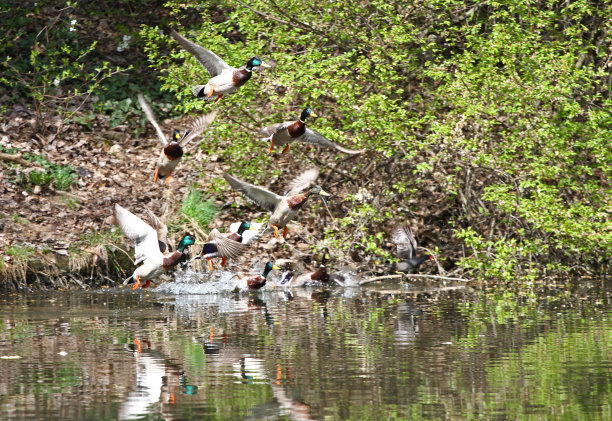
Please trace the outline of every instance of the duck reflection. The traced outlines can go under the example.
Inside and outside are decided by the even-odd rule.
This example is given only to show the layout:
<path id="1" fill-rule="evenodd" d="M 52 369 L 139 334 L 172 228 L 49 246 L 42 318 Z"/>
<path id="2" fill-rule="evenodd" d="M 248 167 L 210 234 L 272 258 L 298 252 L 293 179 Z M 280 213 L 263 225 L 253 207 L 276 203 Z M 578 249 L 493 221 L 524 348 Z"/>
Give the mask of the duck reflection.
<path id="1" fill-rule="evenodd" d="M 164 419 L 174 418 L 168 414 L 168 406 L 175 404 L 175 394 L 171 391 L 170 378 L 176 377 L 176 383 L 184 394 L 192 395 L 197 393 L 197 386 L 188 384 L 188 380 L 184 371 L 177 365 L 170 362 L 162 352 L 151 349 L 151 342 L 146 339 L 134 339 L 134 344 L 129 347 L 136 359 L 136 388 L 128 394 L 126 399 L 119 408 L 118 419 L 125 420 L 139 418 L 152 413 L 160 413 Z"/>
<path id="2" fill-rule="evenodd" d="M 275 399 L 249 408 L 250 416 L 244 419 L 276 419 L 280 416 L 295 420 L 307 421 L 312 419 L 309 406 L 290 397 L 285 389 L 290 381 L 289 368 L 283 370 L 280 362 L 276 363 L 274 375 L 270 375 L 265 360 L 257 357 L 238 346 L 230 344 L 227 336 L 223 334 L 218 340 L 215 336 L 215 331 L 212 327 L 210 333 L 202 345 L 206 354 L 211 356 L 206 363 L 212 366 L 231 366 L 232 376 L 238 379 L 237 381 L 245 385 L 258 384 L 269 384 Z M 258 301 L 259 305 L 264 301 Z"/>

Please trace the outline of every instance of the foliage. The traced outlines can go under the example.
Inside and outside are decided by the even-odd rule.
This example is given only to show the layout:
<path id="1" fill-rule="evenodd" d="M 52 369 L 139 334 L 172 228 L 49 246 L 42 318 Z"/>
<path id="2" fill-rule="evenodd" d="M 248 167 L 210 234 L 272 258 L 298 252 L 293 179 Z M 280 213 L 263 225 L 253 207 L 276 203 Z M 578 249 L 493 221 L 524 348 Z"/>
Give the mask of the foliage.
<path id="1" fill-rule="evenodd" d="M 50 121 L 46 121 L 50 115 L 58 114 L 60 118 L 59 132 L 65 118 L 78 112 L 102 86 L 103 81 L 127 69 L 111 66 L 108 61 L 100 61 L 92 60 L 98 43 L 85 44 L 79 34 L 79 23 L 75 17 L 74 10 L 76 2 L 67 1 L 64 8 L 57 8 L 57 1 L 43 0 L 33 4 L 29 3 L 25 4 L 3 3 L 0 7 L 0 17 L 7 37 L 0 38 L 0 54 L 4 58 L 0 65 L 2 72 L 0 78 L 0 86 L 11 88 L 15 96 L 24 96 L 31 100 L 36 114 L 36 124 L 35 131 L 45 132 Z M 30 54 L 23 54 L 24 50 Z"/>
<path id="2" fill-rule="evenodd" d="M 211 221 L 215 218 L 219 211 L 212 200 L 204 200 L 203 194 L 199 190 L 192 188 L 182 204 L 181 209 L 182 213 L 188 218 L 195 221 L 199 225 L 201 229 L 206 229 Z"/>
<path id="3" fill-rule="evenodd" d="M 52 185 L 58 190 L 68 190 L 77 177 L 72 166 L 68 165 L 55 164 L 49 161 L 43 156 L 27 152 L 22 154 L 23 159 L 37 165 L 41 170 L 35 169 L 25 173 L 21 168 L 15 172 L 14 182 L 20 185 L 24 188 L 29 189 L 36 185 L 43 186 Z M 17 148 L 5 148 L 0 145 L 0 152 L 12 154 L 19 152 Z"/>
<path id="4" fill-rule="evenodd" d="M 475 268 L 480 278 L 527 279 L 573 269 L 597 273 L 612 253 L 610 210 L 612 151 L 608 146 L 612 133 L 609 60 L 612 4 L 598 2 L 544 3 L 435 1 L 411 5 L 381 1 L 316 3 L 305 7 L 302 1 L 286 0 L 278 2 L 218 0 L 211 2 L 169 0 L 167 5 L 178 19 L 199 12 L 198 25 L 178 30 L 237 66 L 256 54 L 277 64 L 273 71 L 256 73 L 237 95 L 224 97 L 218 107 L 225 109 L 232 120 L 215 126 L 216 148 L 229 155 L 241 172 L 259 180 L 274 170 L 261 155 L 261 145 L 252 140 L 257 128 L 295 116 L 307 104 L 321 116 L 311 126 L 336 142 L 368 148 L 368 160 L 355 160 L 341 168 L 378 199 L 378 216 L 366 224 L 368 233 L 356 242 L 344 240 L 355 231 L 343 227 L 356 226 L 371 213 L 366 206 L 352 211 L 339 226 L 326 230 L 326 239 L 355 248 L 384 254 L 384 227 L 407 217 L 426 219 L 427 226 L 447 232 L 448 254 L 464 268 Z M 204 82 L 203 69 L 190 55 L 174 45 L 158 28 L 144 26 L 141 32 L 153 68 L 166 72 L 161 89 L 175 92 L 181 108 L 186 111 L 213 107 L 191 96 L 191 84 Z M 394 181 L 381 189 L 366 180 L 387 175 Z M 427 204 L 425 210 L 398 202 Z M 462 257 L 457 251 L 463 247 L 473 252 Z"/>

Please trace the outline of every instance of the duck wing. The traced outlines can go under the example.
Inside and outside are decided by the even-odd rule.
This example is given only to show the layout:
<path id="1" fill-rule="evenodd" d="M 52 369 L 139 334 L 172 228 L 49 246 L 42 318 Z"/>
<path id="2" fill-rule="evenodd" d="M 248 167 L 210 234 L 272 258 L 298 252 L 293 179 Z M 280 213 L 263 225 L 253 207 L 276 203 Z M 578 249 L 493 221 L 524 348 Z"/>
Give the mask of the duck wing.
<path id="1" fill-rule="evenodd" d="M 259 231 L 251 230 L 247 230 L 243 232 L 242 237 L 242 244 L 249 245 L 251 244 L 262 235 Z"/>
<path id="2" fill-rule="evenodd" d="M 285 130 L 292 121 L 288 121 L 286 122 L 273 124 L 265 127 L 261 129 L 259 133 L 267 137 L 269 137 L 273 135 L 277 132 L 283 130 Z"/>
<path id="3" fill-rule="evenodd" d="M 146 261 L 150 259 L 163 259 L 163 255 L 159 247 L 157 232 L 154 228 L 147 224 L 140 218 L 116 203 L 114 210 L 114 215 L 117 222 L 126 237 L 135 242 L 135 257 L 137 262 Z"/>
<path id="4" fill-rule="evenodd" d="M 283 197 L 269 191 L 263 188 L 246 182 L 230 175 L 231 174 L 224 173 L 224 177 L 231 187 L 240 192 L 247 198 L 266 210 L 273 212 L 281 201 Z"/>
<path id="5" fill-rule="evenodd" d="M 229 258 L 234 258 L 239 256 L 245 252 L 249 248 L 248 245 L 241 243 L 235 241 L 227 238 L 216 229 L 213 229 L 209 234 L 207 239 L 207 243 L 211 243 L 215 244 L 218 252 L 218 256 Z"/>
<path id="6" fill-rule="evenodd" d="M 169 249 L 168 246 L 167 233 L 168 235 L 168 229 L 165 223 L 152 212 L 149 208 L 145 206 L 145 210 L 149 224 L 152 227 L 156 230 L 158 240 L 160 249 L 162 253 Z"/>
<path id="7" fill-rule="evenodd" d="M 232 70 L 233 68 L 223 61 L 219 56 L 207 49 L 192 42 L 184 37 L 174 30 L 172 30 L 171 35 L 181 46 L 184 49 L 194 56 L 199 63 L 207 69 L 211 77 L 214 77 L 226 70 Z"/>
<path id="8" fill-rule="evenodd" d="M 412 232 L 411 228 L 404 226 L 397 226 L 392 232 L 392 241 L 396 244 L 397 248 L 397 254 L 399 258 L 404 259 L 410 259 L 416 256 L 417 244 Z"/>
<path id="9" fill-rule="evenodd" d="M 142 93 L 138 93 L 138 99 L 140 104 L 146 116 L 149 121 L 154 127 L 161 142 L 164 147 L 169 143 L 161 128 L 156 121 L 154 114 L 150 106 L 144 97 Z"/>
<path id="10" fill-rule="evenodd" d="M 214 110 L 211 112 L 201 116 L 194 120 L 188 132 L 179 143 L 180 147 L 185 147 L 189 142 L 199 135 L 205 131 L 214 120 L 217 114 L 217 110 Z"/>
<path id="11" fill-rule="evenodd" d="M 288 190 L 286 195 L 290 195 L 299 193 L 307 189 L 311 186 L 315 184 L 315 182 L 318 177 L 320 172 L 318 168 L 314 167 L 309 169 L 305 171 L 297 177 L 292 180 L 288 186 Z"/>
<path id="12" fill-rule="evenodd" d="M 359 150 L 353 150 L 345 148 L 329 140 L 321 134 L 313 130 L 307 128 L 303 136 L 299 138 L 299 141 L 312 144 L 329 148 L 333 148 L 341 152 L 348 154 L 354 155 L 362 153 L 366 150 L 365 149 Z"/>

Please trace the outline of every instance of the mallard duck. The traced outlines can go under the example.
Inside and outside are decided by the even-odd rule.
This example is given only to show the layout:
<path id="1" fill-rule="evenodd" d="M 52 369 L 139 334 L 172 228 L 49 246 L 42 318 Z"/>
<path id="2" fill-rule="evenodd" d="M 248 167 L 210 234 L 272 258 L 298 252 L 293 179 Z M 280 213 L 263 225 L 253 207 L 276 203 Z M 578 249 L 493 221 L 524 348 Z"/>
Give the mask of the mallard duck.
<path id="1" fill-rule="evenodd" d="M 220 101 L 224 94 L 228 94 L 237 90 L 251 78 L 253 70 L 262 67 L 271 67 L 260 58 L 255 56 L 248 60 L 244 67 L 237 68 L 231 67 L 213 52 L 186 39 L 176 31 L 172 30 L 171 35 L 181 46 L 181 47 L 194 56 L 199 63 L 206 68 L 211 77 L 205 85 L 197 85 L 192 88 L 193 95 L 199 98 L 205 97 L 208 99 L 216 95 L 216 104 Z"/>
<path id="2" fill-rule="evenodd" d="M 151 108 L 142 94 L 138 94 L 138 99 L 148 119 L 155 129 L 159 139 L 163 147 L 158 159 L 154 179 L 154 183 L 159 178 L 165 178 L 165 184 L 169 181 L 172 173 L 182 159 L 183 153 L 183 148 L 192 140 L 203 132 L 211 124 L 215 117 L 217 112 L 213 111 L 194 120 L 190 129 L 181 135 L 180 131 L 175 129 L 170 143 L 157 123 Z"/>
<path id="3" fill-rule="evenodd" d="M 139 265 L 130 277 L 125 280 L 126 282 L 130 279 L 135 279 L 135 284 L 133 288 L 135 291 L 141 284 L 141 278 L 147 281 L 141 288 L 147 288 L 152 280 L 158 277 L 165 272 L 174 268 L 180 261 L 186 248 L 191 245 L 196 244 L 196 240 L 193 235 L 187 234 L 182 237 L 176 251 L 165 256 L 160 249 L 157 231 L 151 226 L 146 223 L 140 218 L 118 204 L 115 204 L 114 211 L 114 218 L 126 237 L 135 242 L 135 265 Z"/>
<path id="4" fill-rule="evenodd" d="M 268 226 L 274 229 L 274 235 L 277 239 L 279 234 L 279 229 L 283 228 L 283 237 L 286 238 L 288 230 L 287 225 L 295 216 L 298 210 L 302 208 L 309 196 L 316 194 L 323 196 L 330 196 L 319 185 L 313 185 L 319 173 L 317 167 L 306 171 L 293 180 L 284 196 L 280 196 L 265 189 L 236 178 L 224 172 L 224 179 L 236 190 L 240 192 L 246 197 L 271 213 Z"/>
<path id="5" fill-rule="evenodd" d="M 222 257 L 222 266 L 225 266 L 226 260 L 229 258 L 236 258 L 245 252 L 250 247 L 247 245 L 229 238 L 216 229 L 213 229 L 209 234 L 201 252 L 191 260 L 206 259 L 208 262 L 209 270 L 213 270 L 212 258 L 218 257 Z"/>
<path id="6" fill-rule="evenodd" d="M 264 224 L 255 222 L 245 221 L 240 222 L 232 223 L 229 228 L 230 232 L 226 237 L 238 242 L 249 245 L 253 243 L 261 235 L 260 231 Z"/>
<path id="7" fill-rule="evenodd" d="M 238 278 L 235 282 L 236 290 L 257 290 L 261 288 L 266 284 L 268 275 L 272 270 L 276 270 L 281 269 L 272 262 L 273 261 L 268 261 L 264 267 L 262 274 L 243 276 L 233 275 Z"/>
<path id="8" fill-rule="evenodd" d="M 417 243 L 410 227 L 404 226 L 396 226 L 392 232 L 392 241 L 397 245 L 397 256 L 402 260 L 395 265 L 395 270 L 404 273 L 415 273 L 418 267 L 426 260 L 433 260 L 433 257 L 427 254 L 422 256 L 417 256 Z"/>
<path id="9" fill-rule="evenodd" d="M 262 140 L 270 140 L 270 146 L 269 153 L 272 152 L 274 145 L 286 145 L 281 153 L 286 153 L 289 149 L 290 144 L 297 141 L 313 144 L 319 146 L 330 148 L 334 148 L 339 151 L 344 153 L 353 155 L 362 153 L 366 150 L 353 150 L 347 149 L 329 140 L 319 133 L 306 127 L 306 119 L 309 117 L 316 117 L 316 114 L 309 108 L 305 108 L 302 112 L 298 120 L 294 121 L 288 121 L 271 125 L 262 129 L 260 133 L 268 137 Z"/>
<path id="10" fill-rule="evenodd" d="M 302 265 L 290 265 L 283 273 L 279 282 L 279 285 L 287 287 L 302 287 L 307 284 L 315 282 L 328 283 L 330 279 L 330 276 L 327 271 L 325 264 L 329 257 L 328 255 L 323 255 L 320 266 L 316 271 L 310 272 L 305 271 Z M 295 273 L 301 273 L 298 275 Z"/>

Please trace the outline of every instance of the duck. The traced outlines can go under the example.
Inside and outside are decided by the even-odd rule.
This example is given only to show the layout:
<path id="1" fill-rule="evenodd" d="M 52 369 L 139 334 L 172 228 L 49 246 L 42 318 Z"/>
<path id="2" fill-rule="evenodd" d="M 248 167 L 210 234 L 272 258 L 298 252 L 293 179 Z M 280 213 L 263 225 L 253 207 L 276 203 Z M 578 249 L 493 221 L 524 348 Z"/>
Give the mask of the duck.
<path id="1" fill-rule="evenodd" d="M 235 285 L 235 291 L 246 290 L 252 291 L 260 289 L 265 285 L 267 281 L 267 277 L 272 270 L 276 270 L 280 269 L 273 261 L 269 261 L 265 264 L 262 275 L 251 275 L 243 276 L 235 275 L 231 278 L 238 277 L 238 279 L 234 281 Z"/>
<path id="2" fill-rule="evenodd" d="M 233 223 L 228 227 L 230 232 L 226 237 L 240 243 L 249 245 L 253 243 L 261 235 L 260 231 L 264 224 L 255 222 L 247 221 L 243 221 L 239 222 Z"/>
<path id="3" fill-rule="evenodd" d="M 287 224 L 295 217 L 297 213 L 304 205 L 309 197 L 314 194 L 321 196 L 331 196 L 319 186 L 314 183 L 319 174 L 319 168 L 312 168 L 307 170 L 297 177 L 290 183 L 288 191 L 282 196 L 269 191 L 262 187 L 251 184 L 237 178 L 227 173 L 224 173 L 224 178 L 230 185 L 234 189 L 242 193 L 245 197 L 271 213 L 268 223 L 268 228 L 273 228 L 275 238 L 278 238 L 280 229 L 283 228 L 283 237 L 286 238 L 288 231 Z"/>
<path id="4" fill-rule="evenodd" d="M 345 148 L 329 140 L 319 133 L 306 127 L 306 121 L 308 117 L 314 117 L 318 116 L 311 109 L 307 107 L 301 113 L 298 120 L 273 124 L 261 129 L 260 133 L 266 136 L 263 141 L 270 141 L 270 147 L 268 153 L 272 152 L 274 145 L 285 146 L 281 153 L 286 153 L 289 149 L 291 143 L 298 141 L 328 148 L 334 148 L 339 151 L 347 154 L 354 155 L 363 153 L 366 149 L 358 150 L 353 150 Z"/>
<path id="5" fill-rule="evenodd" d="M 221 58 L 211 51 L 187 39 L 174 30 L 172 30 L 171 35 L 179 44 L 185 50 L 195 57 L 198 62 L 208 71 L 211 77 L 205 85 L 196 85 L 191 89 L 195 97 L 210 99 L 216 97 L 215 103 L 218 103 L 224 95 L 237 91 L 242 86 L 251 78 L 253 70 L 259 69 L 259 67 L 272 67 L 256 56 L 249 59 L 244 66 L 237 68 L 230 66 Z"/>
<path id="6" fill-rule="evenodd" d="M 178 129 L 174 129 L 172 138 L 169 142 L 157 122 L 150 106 L 142 94 L 140 93 L 138 97 L 139 102 L 147 118 L 156 130 L 159 139 L 162 145 L 162 150 L 157 160 L 154 178 L 154 182 L 157 182 L 158 178 L 165 179 L 164 185 L 170 180 L 172 173 L 181 161 L 185 148 L 189 142 L 205 131 L 214 120 L 217 112 L 216 110 L 201 116 L 193 121 L 190 129 L 186 131 L 182 134 Z"/>
<path id="7" fill-rule="evenodd" d="M 190 262 L 200 259 L 207 259 L 209 270 L 212 271 L 213 267 L 212 258 L 221 257 L 222 261 L 221 265 L 225 266 L 227 258 L 236 258 L 245 252 L 250 247 L 248 245 L 229 238 L 216 229 L 213 229 L 209 234 L 206 241 L 203 245 L 201 252 L 190 261 Z"/>
<path id="8" fill-rule="evenodd" d="M 410 227 L 401 225 L 395 227 L 391 232 L 392 241 L 396 244 L 397 250 L 397 256 L 402 260 L 395 265 L 395 270 L 402 273 L 411 274 L 415 273 L 420 265 L 427 260 L 433 260 L 432 256 L 428 254 L 417 256 L 417 243 Z"/>
<path id="9" fill-rule="evenodd" d="M 146 281 L 142 286 L 144 290 L 150 285 L 151 281 L 157 278 L 162 274 L 176 267 L 183 257 L 186 248 L 197 243 L 195 236 L 186 233 L 181 239 L 177 247 L 177 250 L 170 254 L 164 255 L 160 249 L 157 231 L 153 227 L 131 212 L 118 204 L 115 204 L 114 211 L 114 219 L 123 232 L 125 236 L 135 242 L 135 259 L 134 263 L 138 266 L 130 277 L 125 280 L 124 284 L 131 279 L 135 279 L 134 290 L 141 286 L 141 278 Z"/>
<path id="10" fill-rule="evenodd" d="M 279 283 L 280 286 L 289 287 L 302 287 L 313 282 L 328 283 L 330 280 L 330 276 L 325 265 L 326 261 L 329 259 L 329 255 L 323 255 L 320 266 L 316 271 L 306 272 L 301 264 L 291 264 L 282 274 Z M 300 272 L 300 274 L 296 276 L 296 272 Z"/>

